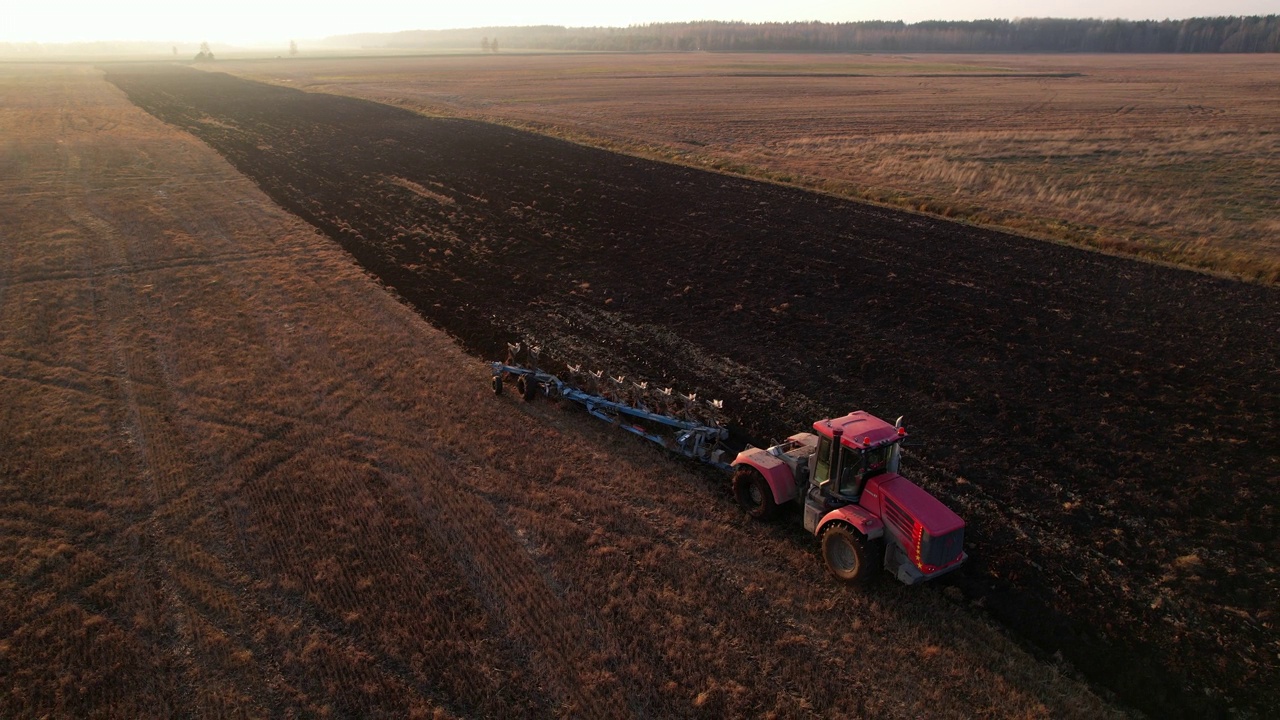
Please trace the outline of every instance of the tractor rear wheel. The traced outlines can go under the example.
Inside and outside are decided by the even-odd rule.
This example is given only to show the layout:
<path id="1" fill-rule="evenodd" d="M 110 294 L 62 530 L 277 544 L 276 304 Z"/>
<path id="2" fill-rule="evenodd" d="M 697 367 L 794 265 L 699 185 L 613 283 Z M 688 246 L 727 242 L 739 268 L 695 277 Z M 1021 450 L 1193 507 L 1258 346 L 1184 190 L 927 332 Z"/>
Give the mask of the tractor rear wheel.
<path id="1" fill-rule="evenodd" d="M 522 375 L 517 379 L 517 387 L 521 395 L 525 402 L 530 402 L 535 398 L 538 387 L 537 382 L 528 376 Z"/>
<path id="2" fill-rule="evenodd" d="M 832 575 L 843 582 L 860 584 L 865 582 L 875 573 L 875 564 L 871 544 L 862 534 L 846 523 L 836 522 L 827 527 L 822 534 L 821 545 L 824 562 Z"/>
<path id="3" fill-rule="evenodd" d="M 733 489 L 738 503 L 747 510 L 752 517 L 761 520 L 769 520 L 776 516 L 778 508 L 775 502 L 771 488 L 763 476 L 754 468 L 748 465 L 739 465 L 735 471 L 733 478 Z"/>

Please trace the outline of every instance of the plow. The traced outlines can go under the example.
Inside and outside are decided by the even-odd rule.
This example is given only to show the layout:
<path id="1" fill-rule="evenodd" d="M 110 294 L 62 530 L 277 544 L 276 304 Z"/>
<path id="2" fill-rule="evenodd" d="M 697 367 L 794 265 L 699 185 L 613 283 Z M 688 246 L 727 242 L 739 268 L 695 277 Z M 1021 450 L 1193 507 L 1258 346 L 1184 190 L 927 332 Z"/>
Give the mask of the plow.
<path id="1" fill-rule="evenodd" d="M 730 475 L 734 498 L 754 519 L 773 520 L 789 506 L 799 506 L 802 525 L 820 541 L 823 560 L 832 577 L 848 583 L 866 583 L 880 566 L 904 584 L 915 584 L 950 573 L 964 564 L 964 520 L 925 490 L 899 474 L 902 441 L 908 436 L 901 417 L 892 425 L 864 411 L 816 421 L 808 431 L 799 432 L 765 449 L 749 446 L 737 453 L 726 444 L 730 435 L 721 402 L 678 393 L 671 387 L 660 387 L 570 365 L 565 379 L 539 368 L 539 347 L 509 343 L 506 361 L 490 363 L 494 393 L 501 394 L 510 382 L 526 402 L 542 396 L 578 404 L 593 416 L 684 457 L 702 462 Z"/>
<path id="2" fill-rule="evenodd" d="M 507 361 L 491 363 L 494 392 L 501 394 L 506 383 L 513 382 L 518 393 L 526 402 L 541 396 L 579 404 L 591 415 L 685 457 L 703 462 L 723 470 L 729 470 L 733 453 L 725 444 L 730 435 L 722 416 L 723 403 L 717 400 L 700 401 L 696 394 L 684 395 L 669 387 L 651 387 L 649 382 L 628 382 L 625 377 L 608 376 L 601 372 L 583 372 L 580 366 L 568 366 L 570 379 L 566 380 L 538 368 L 539 350 L 536 346 L 523 346 L 528 366 L 517 364 L 516 357 L 521 353 L 522 345 L 508 344 Z"/>

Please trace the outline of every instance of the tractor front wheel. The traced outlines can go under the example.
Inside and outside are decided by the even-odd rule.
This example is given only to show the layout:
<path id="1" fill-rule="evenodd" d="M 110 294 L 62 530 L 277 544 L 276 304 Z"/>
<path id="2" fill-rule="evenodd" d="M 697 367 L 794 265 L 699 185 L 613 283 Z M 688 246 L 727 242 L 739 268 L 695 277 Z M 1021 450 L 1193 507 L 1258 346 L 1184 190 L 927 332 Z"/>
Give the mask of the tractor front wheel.
<path id="1" fill-rule="evenodd" d="M 495 395 L 501 395 L 503 391 L 503 378 L 499 375 L 495 375 L 492 379 L 492 385 Z"/>
<path id="2" fill-rule="evenodd" d="M 746 465 L 739 465 L 733 476 L 733 489 L 738 503 L 747 510 L 752 517 L 761 520 L 769 520 L 776 516 L 778 508 L 775 502 L 771 488 L 765 479 L 756 469 Z"/>
<path id="3" fill-rule="evenodd" d="M 860 533 L 851 526 L 841 521 L 831 524 L 822 534 L 821 545 L 823 558 L 828 569 L 832 575 L 843 582 L 855 584 L 865 583 L 874 573 L 875 566 L 871 543 Z"/>

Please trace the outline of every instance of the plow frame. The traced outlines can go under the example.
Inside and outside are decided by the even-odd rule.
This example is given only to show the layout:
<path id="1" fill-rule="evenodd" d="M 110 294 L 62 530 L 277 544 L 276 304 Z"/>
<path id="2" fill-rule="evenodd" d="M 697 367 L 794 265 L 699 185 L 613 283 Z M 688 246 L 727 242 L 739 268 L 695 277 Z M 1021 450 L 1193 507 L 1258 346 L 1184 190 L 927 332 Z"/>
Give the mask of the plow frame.
<path id="1" fill-rule="evenodd" d="M 580 405 L 593 416 L 683 456 L 703 462 L 725 471 L 732 470 L 729 462 L 735 454 L 723 446 L 729 435 L 728 429 L 719 425 L 710 425 L 654 412 L 580 389 L 547 372 L 501 362 L 491 362 L 490 366 L 493 373 L 495 392 L 501 392 L 502 380 L 508 377 L 523 379 L 526 388 L 531 387 L 538 393 L 550 398 L 567 400 Z M 532 399 L 527 393 L 525 399 Z"/>

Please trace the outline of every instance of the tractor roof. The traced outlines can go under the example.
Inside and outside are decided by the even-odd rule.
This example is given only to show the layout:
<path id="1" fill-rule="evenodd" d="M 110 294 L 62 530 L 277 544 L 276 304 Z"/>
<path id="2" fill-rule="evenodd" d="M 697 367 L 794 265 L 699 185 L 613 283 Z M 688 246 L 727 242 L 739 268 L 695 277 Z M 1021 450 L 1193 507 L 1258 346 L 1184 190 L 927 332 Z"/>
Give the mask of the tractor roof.
<path id="1" fill-rule="evenodd" d="M 900 433 L 894 426 L 864 411 L 856 411 L 845 416 L 814 422 L 813 429 L 822 436 L 828 438 L 832 437 L 835 429 L 840 429 L 843 435 L 841 444 L 852 449 L 863 449 L 876 446 L 900 437 Z"/>

